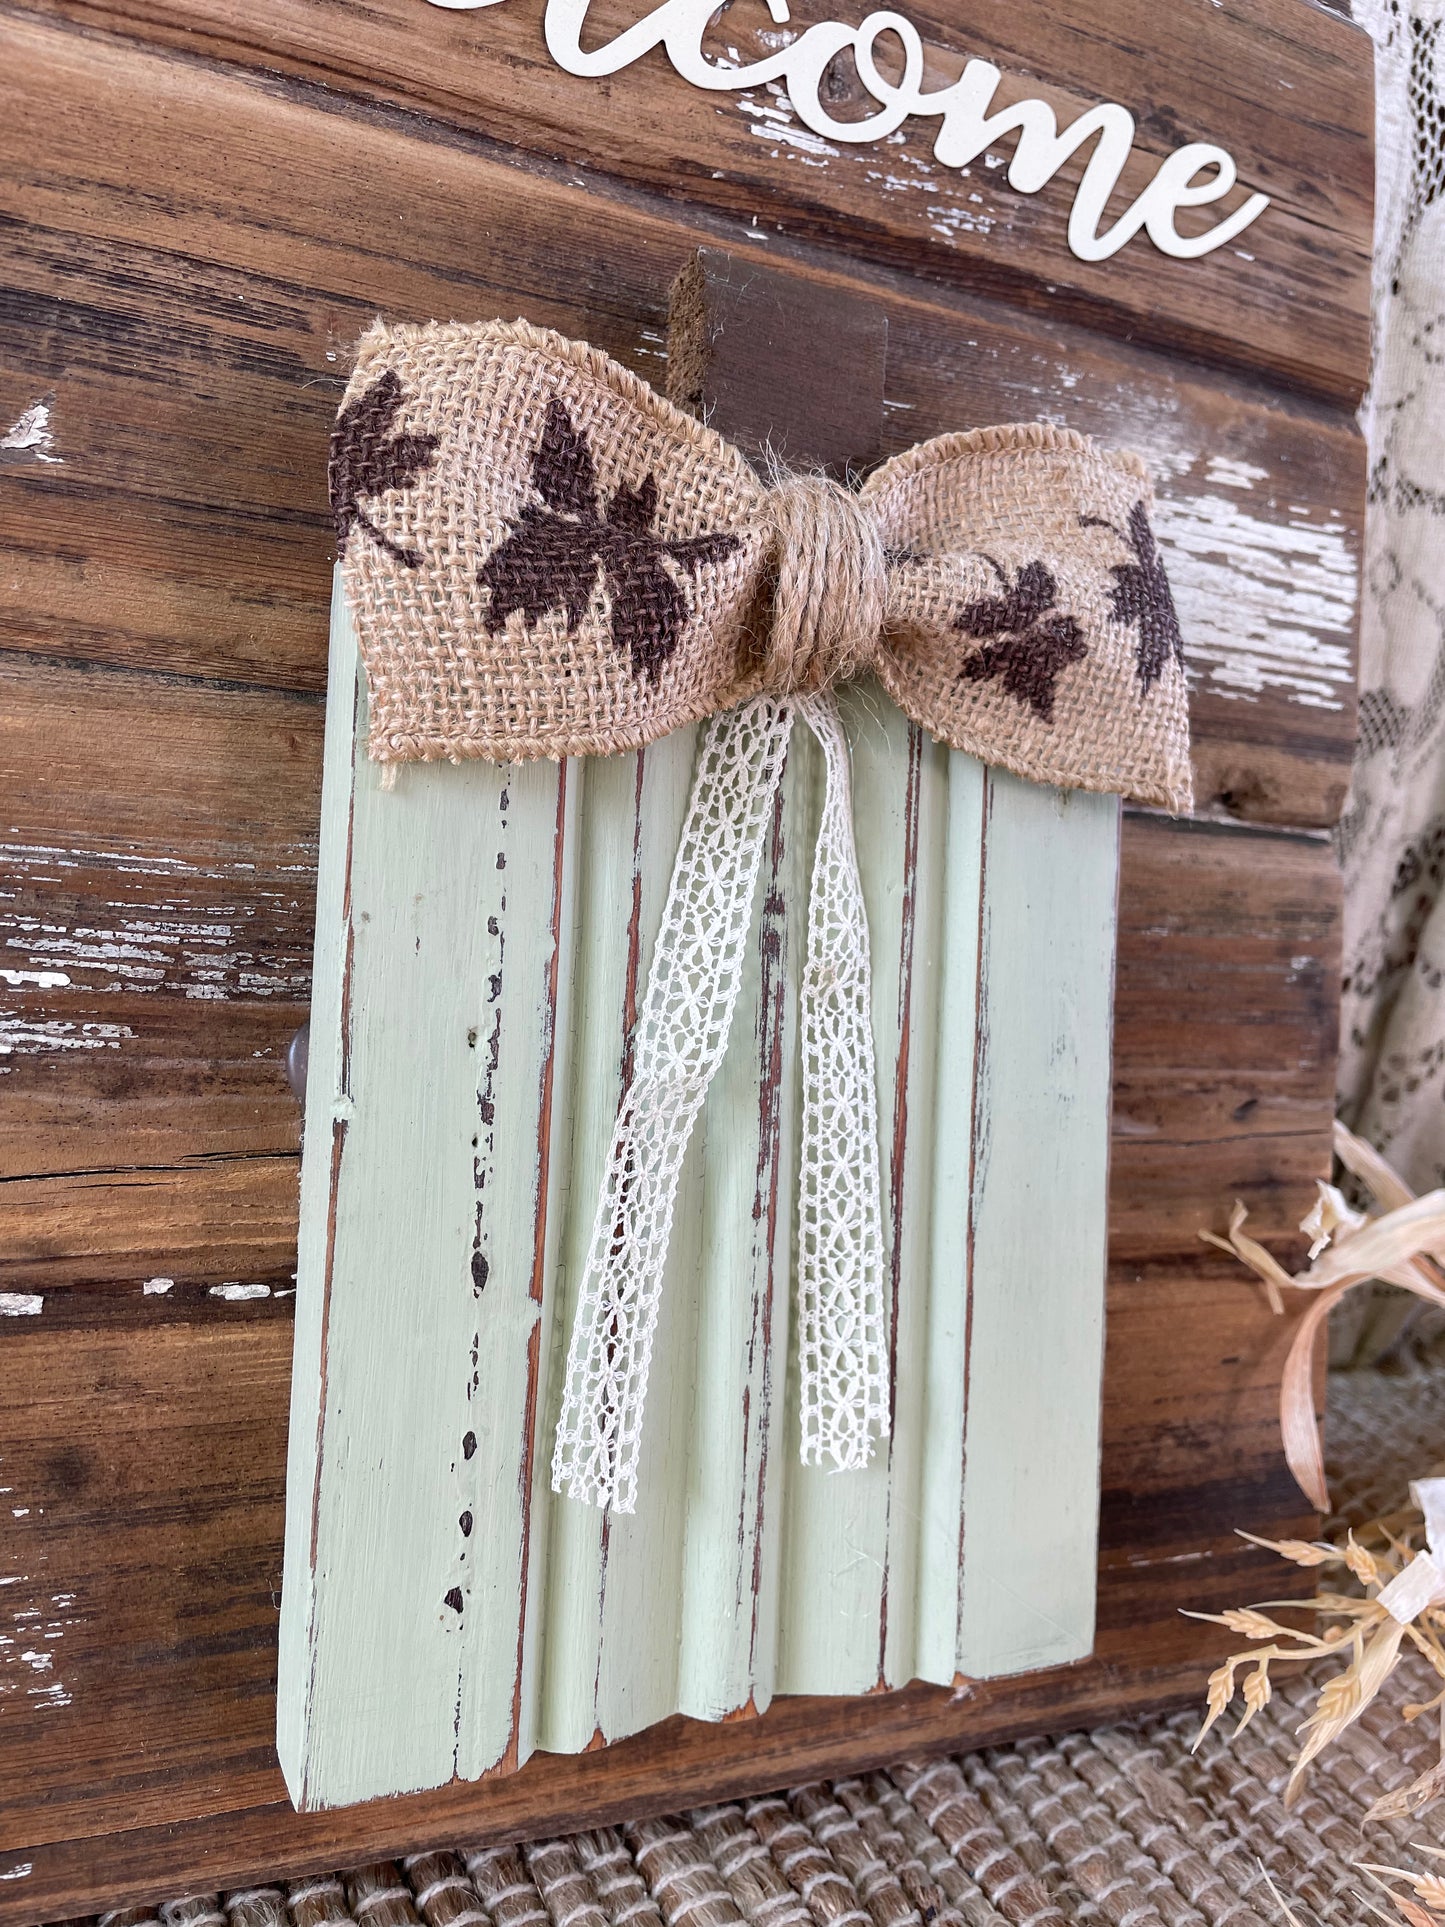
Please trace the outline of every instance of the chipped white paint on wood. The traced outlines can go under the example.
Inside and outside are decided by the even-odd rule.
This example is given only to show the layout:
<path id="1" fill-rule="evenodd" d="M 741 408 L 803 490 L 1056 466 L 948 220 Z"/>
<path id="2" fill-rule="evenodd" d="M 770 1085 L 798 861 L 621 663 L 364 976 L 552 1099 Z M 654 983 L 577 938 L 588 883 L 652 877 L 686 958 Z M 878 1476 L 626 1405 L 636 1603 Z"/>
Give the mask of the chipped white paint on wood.
<path id="1" fill-rule="evenodd" d="M 1227 454 L 1197 443 L 1197 417 L 1158 385 L 1120 382 L 1109 396 L 1090 395 L 1090 430 L 1112 443 L 1145 451 L 1155 482 L 1154 526 L 1185 636 L 1190 683 L 1227 702 L 1256 703 L 1268 695 L 1307 710 L 1347 711 L 1353 707 L 1359 530 L 1324 504 L 1308 509 L 1291 494 L 1289 472 L 1258 421 L 1241 420 L 1231 428 L 1236 452 Z M 1017 390 L 1017 415 L 1072 422 L 1070 394 L 1084 377 L 1063 357 L 1032 349 L 1009 356 L 964 335 L 959 347 L 1003 361 Z"/>
<path id="2" fill-rule="evenodd" d="M 1240 465 L 1225 473 L 1211 462 L 1211 492 L 1165 497 L 1156 508 L 1156 527 L 1188 645 L 1191 671 L 1204 673 L 1216 694 L 1252 700 L 1274 686 L 1306 708 L 1342 709 L 1351 701 L 1357 572 L 1350 531 L 1342 522 L 1313 520 L 1302 512 L 1269 517 L 1252 511 L 1236 491 L 1251 486 Z"/>
<path id="3" fill-rule="evenodd" d="M 1150 406 L 1148 420 L 1132 420 L 1132 403 L 1122 396 L 1119 438 L 1147 448 L 1156 483 L 1155 529 L 1187 643 L 1189 679 L 1223 700 L 1256 702 L 1271 691 L 1306 709 L 1346 710 L 1353 704 L 1358 532 L 1329 510 L 1308 510 L 1288 497 L 1285 474 L 1199 448 L 1171 447 L 1159 431 L 1157 406 Z"/>
<path id="4" fill-rule="evenodd" d="M 866 1472 L 839 1476 L 798 1464 L 791 1262 L 798 1120 L 793 1027 L 822 770 L 810 736 L 797 732 L 758 887 L 748 969 L 726 1055 L 683 1170 L 647 1412 L 637 1513 L 615 1518 L 552 1496 L 547 1478 L 562 1353 L 628 1048 L 693 770 L 689 731 L 635 755 L 556 764 L 408 767 L 388 794 L 367 759 L 354 635 L 338 592 L 333 629 L 290 1449 L 278 1743 L 293 1797 L 311 1807 L 420 1788 L 634 1731 L 677 1710 L 712 1719 L 786 1691 L 843 1692 L 1067 1661 L 1091 1646 L 1117 803 L 1030 788 L 938 747 L 870 687 L 844 692 L 870 928 L 896 1361 L 893 1437 Z"/>
<path id="5" fill-rule="evenodd" d="M 569 772 L 544 763 L 506 772 L 484 764 L 407 771 L 394 793 L 382 794 L 374 766 L 357 754 L 351 810 L 355 642 L 343 622 L 333 657 L 323 816 L 291 1437 L 287 1568 L 303 1582 L 287 1589 L 288 1635 L 308 1646 L 298 1698 L 281 1708 L 282 1751 L 299 1757 L 287 1723 L 296 1715 L 323 1749 L 305 1773 L 332 1800 L 377 1791 L 353 1726 L 369 1722 L 397 1785 L 422 1786 L 491 1766 L 513 1737 L 535 1404 L 543 1347 L 536 1293 L 549 1220 L 538 1170 L 550 1151 L 543 1100 L 553 1027 L 546 991 L 553 957 L 554 844 Z M 324 1388 L 321 1482 L 312 1500 L 318 1393 Z M 298 1607 L 320 1629 L 296 1628 Z"/>
<path id="6" fill-rule="evenodd" d="M 64 459 L 54 453 L 55 437 L 51 422 L 51 401 L 43 398 L 26 410 L 0 438 L 0 454 L 23 455 L 41 463 L 58 464 Z"/>
<path id="7" fill-rule="evenodd" d="M 219 859 L 196 863 L 143 850 L 66 848 L 30 843 L 0 842 L 0 866 L 7 879 L 9 904 L 3 920 L 4 947 L 18 962 L 0 973 L 2 982 L 132 995 L 179 994 L 194 1000 L 271 999 L 305 1002 L 311 988 L 304 960 L 287 947 L 253 948 L 257 932 L 291 921 L 296 898 L 309 889 L 314 859 L 310 849 L 296 850 L 293 864 Z M 87 907 L 86 918 L 69 923 L 55 921 L 55 905 L 74 892 Z M 44 1031 L 18 1037 L 16 1049 L 95 1047 L 64 1042 L 66 1028 L 47 1046 Z M 44 918 L 23 906 L 44 902 Z M 87 1035 L 108 1035 L 94 1025 Z"/>
<path id="8" fill-rule="evenodd" d="M 26 1589 L 16 1594 L 5 1594 L 0 1607 L 0 1706 L 7 1699 L 29 1700 L 38 1711 L 71 1705 L 73 1696 L 56 1662 L 65 1659 L 64 1638 L 75 1620 L 76 1595 L 71 1591 L 47 1592 L 42 1577 L 26 1573 L 0 1576 L 0 1588 L 19 1586 Z M 13 1504 L 9 1509 L 12 1520 L 29 1519 L 33 1507 Z M 37 1526 L 45 1508 L 35 1508 Z M 10 1487 L 0 1487 L 0 1492 L 9 1493 Z"/>

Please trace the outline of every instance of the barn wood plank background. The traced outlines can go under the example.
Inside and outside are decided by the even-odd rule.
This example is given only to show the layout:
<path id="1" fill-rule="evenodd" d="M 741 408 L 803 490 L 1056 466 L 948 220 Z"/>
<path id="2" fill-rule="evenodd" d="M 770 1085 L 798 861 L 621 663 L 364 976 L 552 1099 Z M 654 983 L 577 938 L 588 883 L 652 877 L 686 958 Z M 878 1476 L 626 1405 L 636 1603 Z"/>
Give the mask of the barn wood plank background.
<path id="1" fill-rule="evenodd" d="M 1371 100 L 1367 41 L 1309 0 L 1186 0 L 1161 61 L 1149 0 L 913 8 L 947 73 L 976 51 L 1069 113 L 1102 97 L 1129 103 L 1151 154 L 1189 138 L 1222 137 L 1276 204 L 1236 249 L 1173 263 L 1140 242 L 1096 267 L 1074 261 L 1062 238 L 1073 169 L 1038 197 L 935 167 L 924 139 L 826 156 L 788 142 L 778 101 L 697 95 L 655 58 L 603 85 L 546 66 L 535 0 L 463 15 L 392 0 L 340 13 L 320 0 L 139 0 L 128 9 L 68 0 L 24 12 L 0 6 L 0 205 L 8 262 L 0 314 L 0 430 L 43 408 L 0 454 L 0 977 L 4 1393 L 0 1445 L 0 1923 L 42 1920 L 174 1886 L 236 1883 L 283 1863 L 299 1872 L 458 1834 L 534 1833 L 1189 1698 L 1217 1642 L 1177 1610 L 1237 1602 L 1263 1582 L 1232 1529 L 1298 1530 L 1301 1505 L 1279 1461 L 1274 1401 L 1288 1329 L 1197 1235 L 1241 1195 L 1282 1253 L 1328 1155 L 1338 968 L 1338 888 L 1326 832 L 1341 807 L 1353 728 L 1351 646 L 1364 462 L 1351 419 L 1366 365 Z M 299 1819 L 286 1804 L 272 1744 L 299 1120 L 280 1062 L 308 1001 L 330 561 L 324 446 L 354 339 L 369 319 L 529 314 L 661 378 L 667 284 L 699 241 L 882 300 L 889 312 L 888 450 L 948 427 L 1048 415 L 1151 454 L 1190 656 L 1200 807 L 1188 823 L 1129 812 L 1123 833 L 1098 1650 L 1089 1663 L 972 1690 L 779 1703 L 762 1719 L 706 1728 L 679 1721 L 620 1746 L 443 1793 Z"/>

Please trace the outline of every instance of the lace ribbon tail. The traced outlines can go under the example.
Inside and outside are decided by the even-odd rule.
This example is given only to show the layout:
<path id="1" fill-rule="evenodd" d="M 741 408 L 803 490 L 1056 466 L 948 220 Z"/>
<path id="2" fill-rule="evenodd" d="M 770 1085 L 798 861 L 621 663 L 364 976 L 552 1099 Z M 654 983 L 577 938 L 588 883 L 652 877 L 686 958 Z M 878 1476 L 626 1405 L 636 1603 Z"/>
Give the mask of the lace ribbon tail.
<path id="1" fill-rule="evenodd" d="M 792 727 L 793 705 L 761 696 L 710 720 L 705 732 L 636 1033 L 633 1078 L 619 1108 L 573 1324 L 552 1465 L 552 1490 L 626 1514 L 635 1510 L 638 1459 L 650 1358 L 680 1172 L 692 1130 L 724 1052 L 739 991 L 759 864 Z"/>
<path id="2" fill-rule="evenodd" d="M 798 1301 L 802 1461 L 856 1470 L 869 1462 L 874 1436 L 887 1437 L 890 1424 L 888 1318 L 885 1296 L 875 1048 L 872 1028 L 869 935 L 854 838 L 848 749 L 835 699 L 830 694 L 798 698 L 797 707 L 823 748 L 827 788 L 811 883 L 806 960 L 801 989 L 802 1135 L 799 1188 Z"/>

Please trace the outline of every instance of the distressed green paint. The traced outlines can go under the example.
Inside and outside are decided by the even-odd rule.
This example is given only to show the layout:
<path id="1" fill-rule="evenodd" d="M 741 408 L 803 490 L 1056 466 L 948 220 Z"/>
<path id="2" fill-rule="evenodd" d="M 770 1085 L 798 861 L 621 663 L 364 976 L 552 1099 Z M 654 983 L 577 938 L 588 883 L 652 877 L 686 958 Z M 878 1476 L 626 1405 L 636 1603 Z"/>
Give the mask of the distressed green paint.
<path id="1" fill-rule="evenodd" d="M 317 922 L 313 974 L 304 1155 L 301 1168 L 298 1273 L 288 1445 L 283 1597 L 281 1607 L 277 1747 L 293 1798 L 299 1806 L 308 1798 L 315 1710 L 310 1649 L 317 1634 L 314 1553 L 320 1526 L 318 1489 L 321 1412 L 327 1333 L 327 1275 L 333 1135 L 345 1123 L 341 1065 L 342 962 L 337 941 L 345 920 L 353 745 L 352 715 L 357 696 L 357 655 L 338 585 L 333 596 L 318 863 Z"/>
<path id="2" fill-rule="evenodd" d="M 681 1468 L 671 1464 L 666 1442 L 688 1391 L 671 1362 L 692 1349 L 699 1228 L 691 1204 L 699 1145 L 695 1142 L 685 1170 L 654 1352 L 655 1366 L 643 1440 L 644 1457 L 661 1475 L 641 1481 L 636 1514 L 608 1519 L 595 1508 L 555 1500 L 548 1490 L 553 1565 L 545 1603 L 547 1652 L 542 1674 L 541 1745 L 555 1751 L 578 1750 L 595 1736 L 635 1730 L 675 1710 L 674 1657 L 680 1635 L 683 1506 L 686 1497 Z M 566 1342 L 623 1078 L 630 978 L 634 1008 L 645 988 L 645 965 L 657 931 L 691 777 L 692 743 L 690 731 L 634 756 L 587 759 L 579 765 L 581 893 L 585 911 L 573 960 L 577 1109 L 571 1122 L 572 1172 L 553 1368 L 538 1450 L 549 1460 Z M 651 1668 L 637 1662 L 638 1628 L 644 1625 L 667 1661 Z"/>
<path id="3" fill-rule="evenodd" d="M 671 1440 L 691 1437 L 685 1544 L 677 1706 L 698 1718 L 717 1718 L 752 1700 L 761 1711 L 770 1701 L 776 1666 L 780 1537 L 774 1527 L 789 1448 L 780 1397 L 788 1345 L 797 1115 L 796 984 L 805 941 L 806 861 L 798 816 L 810 800 L 798 760 L 805 731 L 797 730 L 790 751 L 792 772 L 775 807 L 773 830 L 762 861 L 754 910 L 756 938 L 749 949 L 728 1047 L 706 1103 L 689 1176 L 689 1198 L 696 1197 L 703 1242 L 690 1286 L 698 1296 L 695 1357 L 676 1359 L 673 1370 L 687 1397 L 655 1450 L 668 1454 Z M 775 1076 L 771 1102 L 763 1098 Z"/>
<path id="4" fill-rule="evenodd" d="M 1002 1674 L 1065 1661 L 1090 1650 L 1093 1640 L 1098 1498 L 1098 1402 L 1102 1371 L 1107 1171 L 1110 1041 L 1118 867 L 1117 799 L 1049 790 L 991 770 L 986 787 L 972 1214 L 974 1281 L 968 1395 L 959 1661 L 961 1672 Z"/>
<path id="5" fill-rule="evenodd" d="M 798 1465 L 795 1438 L 789 1438 L 779 1691 L 866 1692 L 884 1676 L 882 1638 L 886 1596 L 897 1587 L 899 1613 L 910 1618 L 909 1551 L 891 1532 L 894 1468 L 910 1465 L 921 1414 L 908 1394 L 918 1364 L 920 1291 L 926 1284 L 912 1263 L 911 1188 L 916 1151 L 906 1144 L 902 1185 L 906 1206 L 901 1251 L 892 1207 L 898 1189 L 896 1115 L 900 1100 L 894 1071 L 918 958 L 916 892 L 909 889 L 909 851 L 919 836 L 919 816 L 931 817 L 940 798 L 948 753 L 914 735 L 901 713 L 871 685 L 845 696 L 862 879 L 868 914 L 873 972 L 872 1014 L 879 1069 L 879 1099 L 886 1244 L 893 1260 L 895 1339 L 900 1391 L 895 1391 L 891 1437 L 865 1469 L 842 1477 L 828 1469 Z M 790 1359 L 789 1414 L 797 1409 L 795 1356 Z M 914 1675 L 910 1640 L 901 1673 L 886 1676 L 901 1682 Z M 909 1085 L 916 1079 L 921 1054 L 909 1048 Z M 901 1630 L 889 1623 L 890 1644 Z"/>
<path id="6" fill-rule="evenodd" d="M 321 1299 L 321 1452 L 299 1373 L 290 1484 L 294 1514 L 314 1515 L 309 1572 L 295 1515 L 284 1611 L 289 1691 L 305 1695 L 301 1757 L 284 1723 L 293 1788 L 310 1800 L 353 1801 L 374 1790 L 367 1734 L 384 1732 L 388 1770 L 400 1785 L 421 1786 L 489 1767 L 512 1741 L 514 1695 L 493 1689 L 502 1653 L 517 1674 L 530 1448 L 527 1355 L 543 1308 L 530 1295 L 537 1224 L 538 1096 L 552 1024 L 542 994 L 550 963 L 553 854 L 559 768 L 417 767 L 384 794 L 376 767 L 339 741 L 329 744 L 324 808 L 331 861 L 340 846 L 346 898 L 319 929 L 313 1025 L 319 1040 L 308 1096 L 307 1230 L 297 1284 L 310 1351 Z M 355 644 L 345 620 L 337 622 L 328 733 L 342 738 L 355 711 Z M 349 850 L 329 827 L 350 808 Z"/>
<path id="7" fill-rule="evenodd" d="M 953 755 L 949 761 L 936 958 L 935 1109 L 926 1144 L 931 1154 L 927 1265 L 929 1282 L 925 1356 L 919 1381 L 930 1448 L 924 1455 L 918 1486 L 920 1570 L 916 1614 L 918 1675 L 938 1681 L 957 1664 L 960 1560 L 962 1546 L 965 1398 L 968 1363 L 973 1142 L 971 1130 L 958 1128 L 957 1111 L 965 1087 L 971 1105 L 978 1004 L 979 914 L 986 772 L 974 759 Z M 994 1288 L 987 1279 L 974 1283 L 980 1293 Z"/>
<path id="8" fill-rule="evenodd" d="M 798 1464 L 791 1264 L 798 1113 L 795 1025 L 822 757 L 799 724 L 754 909 L 754 938 L 732 1035 L 683 1172 L 650 1386 L 637 1514 L 610 1519 L 549 1492 L 549 1464 L 567 1330 L 625 1066 L 628 1015 L 644 985 L 692 773 L 692 731 L 633 755 L 556 765 L 408 767 L 389 793 L 366 758 L 354 635 L 338 592 L 333 634 L 283 1603 L 279 1743 L 292 1795 L 311 1807 L 419 1788 L 633 1731 L 678 1710 L 711 1719 L 782 1692 L 845 1692 L 1081 1657 L 1091 1643 L 1117 804 L 1018 784 L 932 743 L 871 687 L 845 692 L 861 862 L 873 944 L 884 1186 L 894 1291 L 897 1374 L 892 1438 L 865 1472 L 839 1476 Z"/>

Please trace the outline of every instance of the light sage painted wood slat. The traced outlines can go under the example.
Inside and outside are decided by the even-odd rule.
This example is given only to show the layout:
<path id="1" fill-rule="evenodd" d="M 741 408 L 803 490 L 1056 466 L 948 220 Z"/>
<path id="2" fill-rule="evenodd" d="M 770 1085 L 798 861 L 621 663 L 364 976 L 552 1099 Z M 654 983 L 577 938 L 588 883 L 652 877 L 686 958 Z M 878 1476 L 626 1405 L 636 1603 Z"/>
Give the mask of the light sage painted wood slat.
<path id="1" fill-rule="evenodd" d="M 409 767 L 387 793 L 363 753 L 366 704 L 340 589 L 335 596 L 282 1625 L 279 1744 L 292 1795 L 313 1807 L 422 1787 L 635 1731 L 676 1710 L 714 1719 L 785 1692 L 853 1692 L 1081 1657 L 1091 1643 L 1117 803 L 1016 783 L 930 741 L 870 686 L 843 692 L 870 930 L 895 1357 L 893 1436 L 865 1472 L 839 1476 L 799 1465 L 791 1295 L 798 1108 L 795 1025 L 822 757 L 798 724 L 761 874 L 739 1012 L 684 1167 L 654 1359 L 636 1514 L 610 1517 L 550 1494 L 549 1464 L 566 1336 L 630 1041 L 691 781 L 695 734 L 682 731 L 640 754 L 557 765 Z"/>
<path id="2" fill-rule="evenodd" d="M 535 1405 L 546 1334 L 537 1245 L 548 1229 L 542 1094 L 554 1028 L 549 997 L 559 806 L 565 775 L 555 766 L 416 768 L 387 794 L 348 722 L 360 709 L 354 634 L 345 618 L 335 624 L 324 804 L 331 861 L 341 855 L 341 898 L 328 877 L 328 923 L 319 926 L 313 1025 L 321 1041 L 308 1091 L 307 1143 L 327 1147 L 324 1177 L 307 1158 L 307 1250 L 297 1269 L 309 1366 L 296 1374 L 289 1487 L 293 1502 L 284 1618 L 289 1649 L 307 1653 L 295 1690 L 304 1697 L 305 1776 L 338 1802 L 370 1793 L 358 1728 L 384 1733 L 389 1770 L 410 1787 L 485 1769 L 514 1743 L 515 1694 L 492 1689 L 498 1665 L 518 1674 Z"/>
<path id="3" fill-rule="evenodd" d="M 896 1360 L 892 1436 L 865 1469 L 841 1478 L 823 1467 L 801 1467 L 790 1440 L 780 1691 L 865 1692 L 885 1678 L 900 1682 L 915 1674 L 910 1638 L 899 1655 L 896 1644 L 909 1628 L 894 1624 L 894 1606 L 905 1623 L 911 1618 L 912 1533 L 892 1531 L 894 1486 L 911 1497 L 910 1469 L 916 1458 L 924 1409 L 910 1393 L 921 1367 L 926 1276 L 914 1263 L 913 1183 L 920 1141 L 906 1129 L 912 1086 L 927 1072 L 912 1029 L 914 998 L 926 999 L 928 967 L 918 944 L 918 849 L 933 851 L 934 818 L 946 792 L 947 752 L 915 732 L 896 708 L 871 686 L 844 696 L 874 976 L 872 1010 L 878 1061 L 885 1217 Z M 901 1672 L 885 1667 L 884 1629 L 894 1650 L 886 1656 Z M 952 1123 L 967 1135 L 966 1113 L 960 1109 Z M 797 1408 L 796 1379 L 790 1382 L 789 1411 Z M 898 1524 L 914 1510 L 906 1499 Z M 923 782 L 925 763 L 934 781 Z"/>
<path id="4" fill-rule="evenodd" d="M 1098 1510 L 1097 1433 L 1088 1432 L 1082 1414 L 1097 1411 L 1102 1376 L 1106 1198 L 1110 1077 L 1109 1027 L 1099 1017 L 1111 1006 L 1117 901 L 1118 799 L 1037 787 L 1002 771 L 988 771 L 985 789 L 971 1213 L 974 1282 L 969 1346 L 958 1665 L 967 1674 L 1015 1672 L 1071 1659 L 1092 1646 Z"/>
<path id="5" fill-rule="evenodd" d="M 617 1105 L 624 1085 L 630 1025 L 645 982 L 645 963 L 656 934 L 691 775 L 691 733 L 668 739 L 635 756 L 589 759 L 582 764 L 579 791 L 583 915 L 573 959 L 577 1109 L 572 1121 L 571 1185 L 558 1314 L 557 1382 Z M 578 1750 L 597 1734 L 636 1730 L 674 1710 L 673 1658 L 680 1642 L 685 1486 L 669 1461 L 666 1476 L 641 1480 L 636 1513 L 607 1517 L 592 1507 L 551 1502 L 552 1564 L 547 1595 L 541 1744 L 556 1751 Z M 682 1417 L 690 1388 L 670 1366 L 676 1353 L 690 1353 L 697 1312 L 692 1282 L 699 1268 L 699 1227 L 693 1203 L 701 1133 L 684 1172 L 654 1351 L 654 1367 L 643 1441 L 645 1460 L 653 1464 Z M 649 1666 L 638 1658 L 639 1632 L 642 1627 L 667 1663 Z M 550 1454 L 554 1406 L 545 1415 L 540 1451 Z"/>
<path id="6" fill-rule="evenodd" d="M 697 1149 L 702 1169 L 702 1256 L 693 1273 L 699 1300 L 695 1355 L 672 1362 L 687 1397 L 669 1434 L 652 1449 L 665 1453 L 689 1437 L 686 1549 L 676 1706 L 698 1718 L 718 1718 L 751 1700 L 761 1710 L 771 1700 L 778 1656 L 779 1516 L 787 1446 L 779 1392 L 785 1382 L 791 1305 L 789 1290 L 797 1123 L 796 980 L 805 940 L 799 909 L 805 903 L 807 842 L 800 819 L 812 800 L 799 780 L 795 774 L 778 795 L 758 885 L 756 937 L 747 952 L 742 987 L 727 1050 L 706 1104 Z"/>
<path id="7" fill-rule="evenodd" d="M 973 1132 L 950 1127 L 966 1088 L 972 1117 L 972 1082 L 979 1010 L 980 894 L 982 875 L 985 769 L 969 757 L 951 756 L 949 762 L 935 957 L 936 1025 L 931 1055 L 937 1066 L 933 1128 L 926 1143 L 931 1156 L 927 1241 L 928 1293 L 925 1352 L 918 1380 L 930 1448 L 923 1456 L 917 1491 L 920 1572 L 916 1606 L 917 1674 L 936 1681 L 958 1665 L 960 1572 L 964 1538 L 963 1490 L 972 1299 L 978 1294 L 1007 1296 L 1008 1278 L 971 1279 Z"/>

